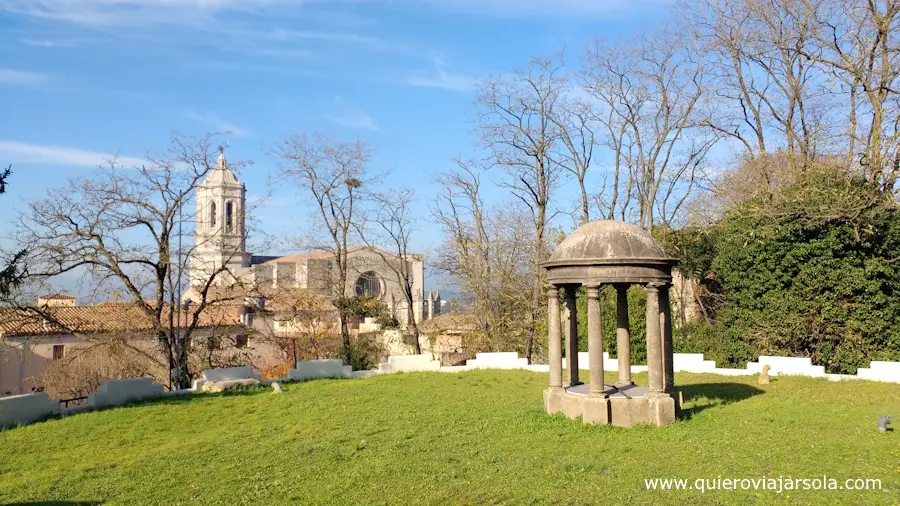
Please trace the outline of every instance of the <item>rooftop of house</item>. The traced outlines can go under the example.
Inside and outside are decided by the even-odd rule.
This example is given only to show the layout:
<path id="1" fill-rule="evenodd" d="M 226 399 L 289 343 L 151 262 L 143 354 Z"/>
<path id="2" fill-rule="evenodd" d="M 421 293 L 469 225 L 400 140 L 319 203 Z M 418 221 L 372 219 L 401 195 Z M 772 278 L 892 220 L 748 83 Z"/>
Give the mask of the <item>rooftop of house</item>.
<path id="1" fill-rule="evenodd" d="M 80 333 L 84 334 L 145 332 L 153 329 L 152 318 L 136 303 L 105 303 L 87 306 L 55 307 L 12 309 L 0 309 L 0 336 L 7 337 Z M 197 327 L 237 326 L 241 324 L 239 313 L 234 305 L 207 306 L 199 315 Z M 172 312 L 168 305 L 164 305 L 161 316 L 162 327 L 167 330 L 170 316 L 177 321 L 178 312 Z M 184 326 L 193 319 L 196 309 L 189 308 L 181 313 L 181 321 Z"/>
<path id="2" fill-rule="evenodd" d="M 258 262 L 272 265 L 283 262 L 298 262 L 308 260 L 326 260 L 334 258 L 335 256 L 334 251 L 316 251 L 283 256 L 257 256 Z M 377 249 L 367 246 L 348 248 L 347 253 L 350 255 L 361 252 L 369 251 L 377 253 Z M 421 261 L 425 258 L 420 254 L 410 253 L 406 256 L 413 260 Z M 396 257 L 396 254 L 382 251 L 380 252 L 388 257 Z"/>
<path id="3" fill-rule="evenodd" d="M 44 295 L 39 297 L 40 299 L 47 300 L 78 300 L 74 296 L 63 293 L 53 293 L 55 294 Z"/>

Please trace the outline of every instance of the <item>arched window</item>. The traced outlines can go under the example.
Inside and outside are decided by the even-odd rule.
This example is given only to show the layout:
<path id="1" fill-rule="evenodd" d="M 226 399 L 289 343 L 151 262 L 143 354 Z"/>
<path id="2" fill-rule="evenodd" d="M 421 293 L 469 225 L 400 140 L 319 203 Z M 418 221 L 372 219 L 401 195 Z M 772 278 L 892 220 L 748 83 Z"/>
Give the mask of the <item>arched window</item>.
<path id="1" fill-rule="evenodd" d="M 226 233 L 232 233 L 234 224 L 233 217 L 234 219 L 233 212 L 233 204 L 231 201 L 227 201 L 225 207 L 225 221 Z"/>
<path id="2" fill-rule="evenodd" d="M 375 272 L 370 271 L 362 274 L 356 282 L 355 289 L 357 296 L 380 297 L 383 295 L 381 281 Z"/>
<path id="3" fill-rule="evenodd" d="M 217 221 L 217 207 L 214 201 L 210 206 L 209 215 L 209 219 L 210 227 L 212 228 L 216 227 Z"/>

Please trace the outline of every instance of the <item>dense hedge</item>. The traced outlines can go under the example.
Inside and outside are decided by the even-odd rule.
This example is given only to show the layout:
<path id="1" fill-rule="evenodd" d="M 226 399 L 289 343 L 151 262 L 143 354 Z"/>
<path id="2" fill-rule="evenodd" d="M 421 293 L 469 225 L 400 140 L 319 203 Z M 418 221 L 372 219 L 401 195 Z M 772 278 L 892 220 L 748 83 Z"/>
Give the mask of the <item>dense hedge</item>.
<path id="1" fill-rule="evenodd" d="M 741 366 L 759 355 L 808 356 L 831 373 L 853 373 L 873 360 L 900 360 L 900 212 L 895 202 L 886 200 L 863 180 L 850 178 L 833 171 L 814 171 L 768 199 L 751 199 L 726 214 L 722 220 L 709 228 L 691 228 L 665 234 L 664 241 L 682 260 L 688 273 L 700 281 L 708 319 L 681 328 L 676 339 L 677 351 L 702 352 L 719 363 Z"/>

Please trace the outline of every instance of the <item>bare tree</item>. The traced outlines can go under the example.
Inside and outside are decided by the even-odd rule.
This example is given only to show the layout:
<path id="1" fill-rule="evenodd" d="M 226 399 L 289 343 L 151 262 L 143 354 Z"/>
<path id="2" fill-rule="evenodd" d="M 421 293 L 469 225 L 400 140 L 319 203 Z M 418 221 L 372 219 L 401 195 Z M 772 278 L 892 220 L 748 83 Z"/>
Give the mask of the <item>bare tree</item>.
<path id="1" fill-rule="evenodd" d="M 474 344 L 477 349 L 500 350 L 514 349 L 524 351 L 526 343 L 522 340 L 530 330 L 531 322 L 522 320 L 521 315 L 530 311 L 531 299 L 529 292 L 532 281 L 533 239 L 530 229 L 532 218 L 529 212 L 512 205 L 489 207 L 483 202 L 481 175 L 484 169 L 476 163 L 457 160 L 458 170 L 442 174 L 437 178 L 441 191 L 432 207 L 432 215 L 445 231 L 447 238 L 436 259 L 436 267 L 449 275 L 464 291 L 473 297 L 471 311 L 478 325 L 479 342 Z"/>
<path id="2" fill-rule="evenodd" d="M 381 259 L 386 266 L 393 272 L 403 294 L 406 312 L 406 318 L 408 329 L 412 334 L 416 354 L 421 354 L 420 331 L 416 321 L 415 306 L 420 302 L 416 296 L 415 275 L 413 267 L 416 259 L 410 251 L 410 238 L 416 227 L 416 218 L 412 208 L 415 198 L 415 191 L 409 188 L 404 188 L 385 194 L 375 194 L 373 198 L 376 209 L 370 220 L 377 225 L 372 233 L 366 234 L 367 225 L 363 222 L 358 231 L 363 240 Z M 390 257 L 384 251 L 390 251 Z"/>
<path id="3" fill-rule="evenodd" d="M 283 161 L 279 179 L 293 182 L 297 187 L 298 195 L 304 198 L 312 197 L 318 222 L 314 227 L 325 233 L 313 238 L 312 248 L 330 253 L 337 271 L 335 275 L 328 275 L 325 281 L 330 297 L 340 316 L 340 330 L 345 361 L 350 364 L 351 356 L 348 322 L 347 295 L 350 266 L 347 253 L 360 241 L 357 231 L 361 215 L 360 204 L 367 186 L 371 181 L 367 173 L 367 165 L 371 156 L 371 148 L 361 141 L 351 142 L 334 141 L 320 135 L 309 136 L 302 134 L 289 137 L 276 151 Z"/>
<path id="4" fill-rule="evenodd" d="M 591 197 L 587 189 L 585 181 L 592 164 L 597 135 L 595 131 L 598 127 L 590 101 L 584 97 L 574 96 L 563 98 L 551 119 L 558 129 L 559 139 L 556 158 L 569 174 L 575 178 L 578 183 L 581 197 L 579 219 L 579 224 L 584 224 L 590 222 Z M 569 95 L 580 88 L 569 90 Z"/>
<path id="5" fill-rule="evenodd" d="M 796 160 L 802 165 L 815 156 L 819 143 L 825 140 L 828 133 L 821 116 L 829 112 L 821 104 L 821 90 L 825 77 L 821 69 L 813 63 L 818 53 L 813 44 L 811 19 L 801 0 L 749 0 L 742 2 L 730 2 L 723 0 L 700 0 L 683 6 L 702 46 L 696 54 L 705 58 L 715 79 L 708 83 L 719 99 L 707 119 L 707 126 L 721 135 L 737 140 L 744 148 L 746 158 L 761 157 L 780 148 L 799 155 L 788 160 L 793 164 Z"/>
<path id="6" fill-rule="evenodd" d="M 705 98 L 704 89 L 708 76 L 705 66 L 690 49 L 690 39 L 677 31 L 663 30 L 650 36 L 639 37 L 632 42 L 617 46 L 607 46 L 598 41 L 586 54 L 584 75 L 588 89 L 604 109 L 596 117 L 604 124 L 607 135 L 606 144 L 614 149 L 616 182 L 614 189 L 618 191 L 618 178 L 623 164 L 628 170 L 627 192 L 634 191 L 639 204 L 636 220 L 650 232 L 657 221 L 668 225 L 679 213 L 696 182 L 709 151 L 717 139 L 702 127 L 705 122 L 703 102 Z M 625 219 L 630 198 L 625 198 L 619 206 L 620 215 Z M 616 193 L 612 204 L 619 198 Z M 611 205 L 609 215 L 614 212 Z"/>
<path id="7" fill-rule="evenodd" d="M 848 118 L 849 156 L 854 157 L 857 144 L 862 155 L 858 163 L 866 168 L 868 179 L 881 187 L 883 191 L 892 192 L 900 174 L 900 34 L 900 0 L 800 0 L 801 10 L 783 12 L 792 19 L 804 16 L 809 19 L 810 32 L 815 41 L 811 48 L 803 47 L 803 55 L 832 72 L 838 82 L 844 84 L 848 99 Z"/>
<path id="8" fill-rule="evenodd" d="M 189 210 L 186 217 L 181 209 L 193 198 L 196 189 L 217 166 L 211 135 L 196 139 L 177 137 L 163 157 L 149 156 L 146 164 L 139 167 L 124 167 L 113 159 L 91 177 L 74 178 L 64 188 L 50 191 L 48 198 L 31 203 L 20 219 L 18 236 L 28 253 L 25 259 L 31 282 L 49 281 L 62 274 L 84 272 L 91 278 L 97 292 L 111 285 L 121 288 L 149 321 L 150 336 L 160 340 L 171 362 L 175 364 L 174 381 L 176 387 L 189 388 L 192 372 L 189 368 L 188 345 L 210 303 L 210 290 L 218 284 L 238 281 L 228 275 L 227 261 L 239 255 L 239 251 L 224 252 L 225 262 L 209 270 L 194 288 L 195 297 L 191 305 L 182 307 L 177 297 L 182 282 L 174 273 L 179 270 L 176 244 L 179 232 L 190 233 L 195 219 Z M 156 358 L 148 353 L 147 358 L 162 366 Z M 188 249 L 183 262 L 191 255 Z"/>
<path id="9" fill-rule="evenodd" d="M 553 193 L 559 182 L 563 167 L 553 158 L 554 146 L 559 141 L 559 129 L 554 120 L 566 83 L 561 56 L 558 60 L 550 59 L 532 58 L 527 68 L 515 71 L 511 76 L 486 80 L 478 95 L 481 140 L 484 146 L 491 151 L 494 165 L 504 170 L 506 177 L 499 183 L 506 188 L 528 208 L 532 216 L 534 235 L 534 245 L 532 253 L 532 301 L 528 316 L 529 328 L 526 338 L 525 356 L 531 362 L 536 326 L 541 314 L 543 286 L 543 270 L 540 265 L 547 257 L 545 232 L 553 213 L 550 206 Z"/>

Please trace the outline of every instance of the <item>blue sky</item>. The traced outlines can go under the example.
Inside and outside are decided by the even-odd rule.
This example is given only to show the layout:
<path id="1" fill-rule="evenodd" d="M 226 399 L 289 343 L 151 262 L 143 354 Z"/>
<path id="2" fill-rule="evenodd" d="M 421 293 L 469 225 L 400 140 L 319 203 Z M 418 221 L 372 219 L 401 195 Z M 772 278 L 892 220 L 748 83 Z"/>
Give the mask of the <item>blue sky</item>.
<path id="1" fill-rule="evenodd" d="M 472 152 L 475 90 L 480 79 L 525 65 L 531 55 L 552 55 L 565 44 L 574 62 L 586 43 L 598 36 L 614 40 L 656 24 L 667 15 L 667 0 L 14 0 L 0 0 L 0 165 L 13 164 L 14 176 L 9 194 L 0 200 L 1 227 L 24 201 L 42 197 L 48 187 L 61 186 L 67 177 L 86 174 L 109 154 L 135 158 L 164 150 L 174 131 L 192 135 L 230 129 L 228 156 L 255 162 L 241 173 L 251 195 L 263 195 L 276 162 L 267 152 L 288 134 L 317 131 L 348 139 L 362 138 L 377 150 L 372 168 L 392 171 L 386 184 L 413 186 L 419 192 L 421 215 L 427 216 L 426 203 L 433 198 L 432 174 L 451 168 L 450 157 Z M 289 234 L 301 226 L 305 209 L 292 194 L 279 196 L 257 212 L 270 234 Z M 441 235 L 423 224 L 415 246 L 426 253 L 434 249 Z"/>

